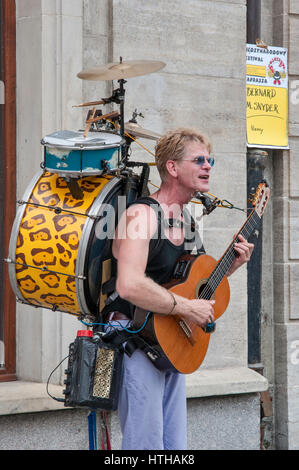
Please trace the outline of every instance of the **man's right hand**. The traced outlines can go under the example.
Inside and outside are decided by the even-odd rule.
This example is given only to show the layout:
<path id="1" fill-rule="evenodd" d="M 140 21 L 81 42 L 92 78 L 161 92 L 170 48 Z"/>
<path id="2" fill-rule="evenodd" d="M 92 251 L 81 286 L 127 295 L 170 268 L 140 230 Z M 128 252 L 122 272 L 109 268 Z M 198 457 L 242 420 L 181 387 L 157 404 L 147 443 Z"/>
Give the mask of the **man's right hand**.
<path id="1" fill-rule="evenodd" d="M 184 302 L 184 306 L 181 313 L 179 312 L 180 308 L 179 304 L 176 309 L 176 313 L 180 314 L 183 317 L 188 321 L 191 321 L 201 327 L 203 327 L 215 320 L 214 315 L 214 308 L 215 300 L 193 299 L 192 300 L 188 300 L 188 304 Z M 184 309 L 188 308 L 188 311 Z"/>

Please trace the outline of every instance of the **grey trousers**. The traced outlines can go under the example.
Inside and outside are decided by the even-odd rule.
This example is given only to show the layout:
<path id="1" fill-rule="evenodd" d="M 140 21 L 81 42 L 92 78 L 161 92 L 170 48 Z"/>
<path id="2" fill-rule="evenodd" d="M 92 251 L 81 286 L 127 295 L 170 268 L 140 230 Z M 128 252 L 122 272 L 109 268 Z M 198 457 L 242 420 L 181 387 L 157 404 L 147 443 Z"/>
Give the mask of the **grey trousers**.
<path id="1" fill-rule="evenodd" d="M 187 432 L 185 376 L 175 372 L 167 372 L 159 371 L 151 362 L 142 351 L 136 350 L 131 357 L 124 355 L 122 386 L 120 392 L 118 411 L 123 438 L 122 443 L 122 450 L 158 450 L 162 449 L 183 450 L 187 449 Z"/>

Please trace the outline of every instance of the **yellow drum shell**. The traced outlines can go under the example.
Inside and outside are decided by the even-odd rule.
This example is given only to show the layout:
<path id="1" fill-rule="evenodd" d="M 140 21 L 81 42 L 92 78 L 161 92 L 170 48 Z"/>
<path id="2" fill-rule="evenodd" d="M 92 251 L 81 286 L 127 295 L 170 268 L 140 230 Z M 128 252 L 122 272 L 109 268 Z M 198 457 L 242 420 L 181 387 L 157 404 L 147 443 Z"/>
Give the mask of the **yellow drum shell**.
<path id="1" fill-rule="evenodd" d="M 26 204 L 18 208 L 23 212 L 22 216 L 17 217 L 12 231 L 17 232 L 17 240 L 15 248 L 15 258 L 11 252 L 10 257 L 15 259 L 13 278 L 22 300 L 34 306 L 50 308 L 76 315 L 83 314 L 78 294 L 78 278 L 84 274 L 77 272 L 76 267 L 81 238 L 87 224 L 92 222 L 89 216 L 94 203 L 105 187 L 111 183 L 113 177 L 109 175 L 87 176 L 77 180 L 80 187 L 84 194 L 83 199 L 75 199 L 72 195 L 65 179 L 56 174 L 44 172 L 37 181 Z M 13 241 L 9 250 L 13 250 Z M 16 232 L 12 238 L 16 238 Z"/>

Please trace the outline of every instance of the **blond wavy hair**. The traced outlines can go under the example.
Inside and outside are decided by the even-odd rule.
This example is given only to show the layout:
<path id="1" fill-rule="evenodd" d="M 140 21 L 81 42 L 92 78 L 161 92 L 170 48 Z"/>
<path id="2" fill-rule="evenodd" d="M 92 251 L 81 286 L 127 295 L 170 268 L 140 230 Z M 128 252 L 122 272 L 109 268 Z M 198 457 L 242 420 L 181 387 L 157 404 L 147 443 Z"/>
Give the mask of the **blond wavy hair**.
<path id="1" fill-rule="evenodd" d="M 210 154 L 212 150 L 211 141 L 202 133 L 198 129 L 183 128 L 179 128 L 175 130 L 169 131 L 158 140 L 155 150 L 155 156 L 156 166 L 159 172 L 162 181 L 166 179 L 168 174 L 166 163 L 169 160 L 181 160 L 185 155 L 186 144 L 189 142 L 196 141 L 205 145 Z"/>

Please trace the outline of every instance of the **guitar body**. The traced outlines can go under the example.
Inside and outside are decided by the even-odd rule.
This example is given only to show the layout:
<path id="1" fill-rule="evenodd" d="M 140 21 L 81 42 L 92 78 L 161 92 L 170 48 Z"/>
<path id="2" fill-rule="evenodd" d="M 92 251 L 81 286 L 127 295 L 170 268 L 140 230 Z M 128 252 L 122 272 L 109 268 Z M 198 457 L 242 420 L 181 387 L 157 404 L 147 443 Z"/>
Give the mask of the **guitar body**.
<path id="1" fill-rule="evenodd" d="M 203 329 L 192 322 L 187 323 L 188 332 L 185 332 L 186 325 L 181 325 L 182 318 L 177 315 L 169 315 L 153 314 L 145 328 L 139 334 L 153 346 L 157 346 L 157 348 L 169 361 L 157 361 L 157 367 L 160 369 L 175 369 L 179 372 L 186 374 L 191 373 L 198 369 L 205 357 L 208 347 L 211 333 L 206 333 Z M 218 263 L 215 259 L 207 255 L 202 255 L 198 257 L 191 255 L 187 255 L 183 257 L 189 264 L 185 277 L 183 279 L 170 281 L 165 287 L 174 293 L 189 299 L 194 299 L 200 297 L 200 291 L 204 286 L 206 281 Z M 221 316 L 228 306 L 230 295 L 229 283 L 226 277 L 224 277 L 210 299 L 215 300 L 214 311 L 215 320 Z M 137 308 L 135 313 L 134 322 L 136 326 L 142 325 L 144 321 L 146 312 L 144 310 Z"/>
<path id="2" fill-rule="evenodd" d="M 184 255 L 178 261 L 172 280 L 164 287 L 176 294 L 189 299 L 194 299 L 198 298 L 215 300 L 214 309 L 215 321 L 224 313 L 229 303 L 230 294 L 229 283 L 225 275 L 235 258 L 234 242 L 238 240 L 239 234 L 247 239 L 253 231 L 259 224 L 270 196 L 270 189 L 265 181 L 259 184 L 255 195 L 251 198 L 253 209 L 225 252 L 218 262 L 210 256 L 206 255 L 197 256 L 191 255 Z M 171 315 L 151 314 L 144 327 L 145 318 L 148 312 L 136 307 L 134 315 L 134 325 L 142 330 L 138 333 L 149 345 L 146 354 L 160 370 L 173 369 L 185 374 L 191 373 L 198 369 L 205 357 L 208 347 L 211 333 L 205 332 L 202 328 L 178 315 Z"/>

